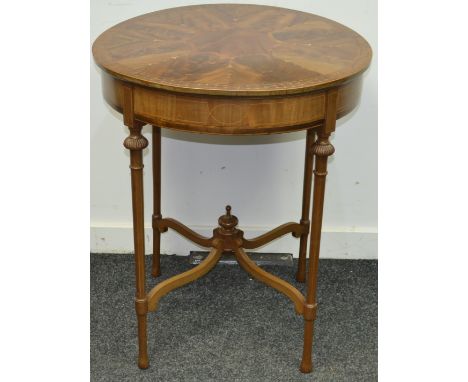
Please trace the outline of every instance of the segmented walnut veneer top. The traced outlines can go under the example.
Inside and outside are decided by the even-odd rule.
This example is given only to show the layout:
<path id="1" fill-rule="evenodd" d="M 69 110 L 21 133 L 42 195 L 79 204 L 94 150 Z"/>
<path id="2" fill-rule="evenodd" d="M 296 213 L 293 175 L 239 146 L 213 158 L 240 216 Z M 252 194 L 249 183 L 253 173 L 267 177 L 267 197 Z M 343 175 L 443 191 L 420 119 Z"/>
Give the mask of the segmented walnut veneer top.
<path id="1" fill-rule="evenodd" d="M 123 22 L 105 31 L 93 44 L 93 55 L 98 65 L 111 76 L 127 82 L 177 92 L 217 95 L 244 96 L 281 95 L 308 92 L 344 83 L 363 72 L 370 64 L 371 50 L 368 44 L 359 34 L 334 21 L 311 14 L 282 8 L 256 5 L 218 4 L 181 7 L 149 13 Z"/>

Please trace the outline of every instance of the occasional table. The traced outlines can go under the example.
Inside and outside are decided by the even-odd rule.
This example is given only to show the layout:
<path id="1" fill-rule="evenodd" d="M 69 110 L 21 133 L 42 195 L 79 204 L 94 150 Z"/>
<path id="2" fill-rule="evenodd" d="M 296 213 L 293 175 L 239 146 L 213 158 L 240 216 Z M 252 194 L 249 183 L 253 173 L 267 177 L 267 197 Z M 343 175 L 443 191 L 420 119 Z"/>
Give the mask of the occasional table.
<path id="1" fill-rule="evenodd" d="M 136 307 L 139 347 L 138 367 L 148 368 L 147 339 L 147 314 L 157 310 L 160 299 L 169 292 L 203 276 L 216 265 L 223 253 L 233 253 L 241 267 L 255 278 L 282 293 L 292 301 L 296 312 L 304 318 L 304 338 L 301 371 L 306 374 L 312 370 L 312 349 L 313 327 L 317 309 L 316 296 L 317 276 L 327 164 L 327 158 L 336 151 L 329 140 L 337 119 L 354 110 L 360 98 L 362 74 L 370 64 L 372 52 L 369 45 L 361 36 L 345 26 L 320 16 L 282 8 L 254 5 L 220 4 L 180 7 L 154 12 L 130 19 L 109 29 L 99 36 L 92 47 L 96 63 L 102 70 L 103 95 L 108 104 L 123 114 L 123 120 L 130 132 L 124 143 L 130 154 L 136 281 Z M 261 236 L 247 239 L 238 227 L 238 220 L 228 205 L 211 237 L 204 237 L 176 220 L 161 216 L 161 127 L 205 134 L 234 135 L 252 135 L 306 131 L 306 139 L 302 212 L 299 222 L 286 223 Z M 198 245 L 212 249 L 205 260 L 190 270 L 160 282 L 146 292 L 145 267 L 142 151 L 149 145 L 141 130 L 145 124 L 152 124 L 153 204 L 152 226 L 153 233 L 152 277 L 160 276 L 160 234 L 171 228 Z M 258 267 L 244 251 L 257 248 L 285 234 L 291 234 L 300 239 L 297 281 L 307 282 L 305 295 L 292 285 Z M 314 178 L 312 214 L 309 219 L 313 172 Z M 309 262 L 306 270 L 306 255 L 309 232 L 310 236 Z"/>

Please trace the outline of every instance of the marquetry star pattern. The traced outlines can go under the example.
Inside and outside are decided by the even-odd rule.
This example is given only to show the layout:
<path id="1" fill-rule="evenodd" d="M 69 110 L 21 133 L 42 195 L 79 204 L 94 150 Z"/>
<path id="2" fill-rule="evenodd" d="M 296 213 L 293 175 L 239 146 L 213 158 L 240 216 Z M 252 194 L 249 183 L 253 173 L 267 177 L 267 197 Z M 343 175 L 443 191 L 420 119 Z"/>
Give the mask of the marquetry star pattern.
<path id="1" fill-rule="evenodd" d="M 370 64 L 371 50 L 366 41 L 357 33 L 338 23 L 312 14 L 275 7 L 252 5 L 223 4 L 180 7 L 151 13 L 128 20 L 104 32 L 95 42 L 92 50 L 98 65 L 116 77 L 133 80 L 146 85 L 174 90 L 187 88 L 198 89 L 200 93 L 222 91 L 251 91 L 299 88 L 306 91 L 334 81 L 341 81 L 360 73 Z"/>

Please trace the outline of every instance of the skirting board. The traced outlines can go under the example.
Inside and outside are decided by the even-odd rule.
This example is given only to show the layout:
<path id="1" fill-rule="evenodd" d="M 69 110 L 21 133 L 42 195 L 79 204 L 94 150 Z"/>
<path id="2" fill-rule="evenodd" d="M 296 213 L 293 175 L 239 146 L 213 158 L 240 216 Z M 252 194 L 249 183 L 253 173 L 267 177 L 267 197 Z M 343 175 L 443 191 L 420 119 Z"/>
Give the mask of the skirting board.
<path id="1" fill-rule="evenodd" d="M 346 259 L 377 259 L 377 240 L 378 234 L 369 229 L 363 230 L 323 229 L 321 243 L 321 258 Z M 133 232 L 131 226 L 115 226 L 91 225 L 90 249 L 92 253 L 133 253 Z M 189 255 L 190 251 L 203 249 L 170 229 L 161 235 L 161 254 Z M 256 250 L 260 252 L 275 252 L 292 253 L 294 257 L 298 257 L 299 240 L 288 234 Z M 245 238 L 251 238 L 267 232 L 275 227 L 255 228 L 243 227 Z M 152 231 L 150 227 L 145 227 L 145 248 L 146 254 L 152 254 Z M 198 226 L 189 227 L 202 235 L 211 236 L 213 227 Z"/>

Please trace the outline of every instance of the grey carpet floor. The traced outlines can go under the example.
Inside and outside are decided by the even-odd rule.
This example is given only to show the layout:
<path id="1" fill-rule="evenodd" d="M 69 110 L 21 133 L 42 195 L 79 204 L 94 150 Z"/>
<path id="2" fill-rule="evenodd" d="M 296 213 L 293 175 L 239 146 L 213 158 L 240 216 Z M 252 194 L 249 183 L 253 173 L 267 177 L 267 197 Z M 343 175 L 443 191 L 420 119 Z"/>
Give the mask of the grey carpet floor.
<path id="1" fill-rule="evenodd" d="M 132 255 L 99 255 L 91 255 L 91 381 L 98 381 L 271 381 L 377 381 L 377 261 L 345 260 L 320 260 L 318 287 L 318 315 L 316 321 L 313 353 L 314 371 L 306 376 L 298 371 L 302 350 L 303 319 L 295 314 L 292 303 L 284 296 L 252 279 L 239 266 L 219 265 L 203 278 L 194 283 L 174 291 L 162 299 L 158 311 L 148 315 L 148 344 L 150 368 L 142 371 L 136 365 L 137 343 L 134 307 L 134 272 Z M 148 285 L 191 268 L 186 257 L 162 256 L 162 276 L 155 281 L 148 273 Z M 283 278 L 303 291 L 305 286 L 294 281 L 294 268 L 268 265 L 265 269 Z M 152 259 L 147 255 L 147 271 Z"/>

